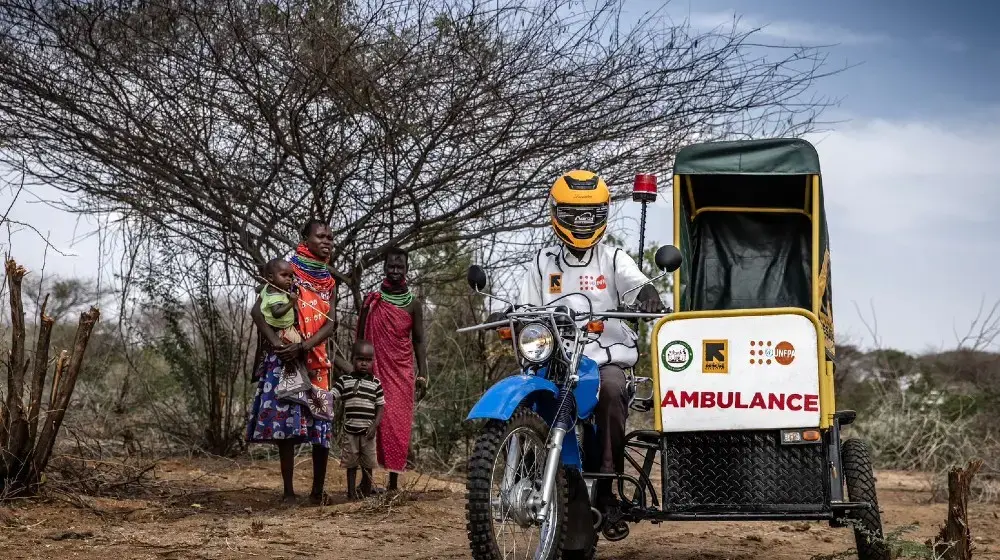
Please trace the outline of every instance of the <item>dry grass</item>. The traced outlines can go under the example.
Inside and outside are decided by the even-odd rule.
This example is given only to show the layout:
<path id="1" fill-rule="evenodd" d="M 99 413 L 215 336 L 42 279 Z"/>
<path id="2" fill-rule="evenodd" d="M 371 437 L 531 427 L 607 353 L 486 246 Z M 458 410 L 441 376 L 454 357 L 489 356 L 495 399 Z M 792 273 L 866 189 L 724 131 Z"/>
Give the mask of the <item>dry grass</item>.
<path id="1" fill-rule="evenodd" d="M 422 473 L 413 473 L 408 477 L 403 479 L 401 484 L 396 492 L 385 492 L 367 497 L 362 500 L 357 510 L 360 513 L 370 516 L 378 516 L 383 515 L 387 517 L 396 509 L 414 501 L 418 495 L 427 493 L 430 489 L 430 478 Z"/>
<path id="2" fill-rule="evenodd" d="M 156 466 L 156 461 L 127 458 L 106 460 L 96 460 L 66 455 L 55 457 L 50 467 L 47 479 L 49 489 L 64 490 L 91 496 L 134 497 L 153 483 L 152 474 Z"/>

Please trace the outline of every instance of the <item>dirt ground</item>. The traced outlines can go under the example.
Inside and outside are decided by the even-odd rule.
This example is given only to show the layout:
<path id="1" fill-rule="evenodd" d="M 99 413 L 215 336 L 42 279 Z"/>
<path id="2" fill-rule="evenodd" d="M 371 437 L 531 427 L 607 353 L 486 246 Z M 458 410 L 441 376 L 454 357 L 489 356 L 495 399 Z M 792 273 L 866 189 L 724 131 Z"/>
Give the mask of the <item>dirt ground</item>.
<path id="1" fill-rule="evenodd" d="M 280 485 L 278 465 L 273 462 L 198 460 L 161 462 L 153 472 L 156 493 L 144 488 L 135 499 L 89 498 L 69 495 L 22 501 L 0 511 L 0 559 L 180 560 L 184 559 L 311 558 L 336 560 L 444 558 L 470 558 L 464 521 L 463 483 L 458 479 L 449 481 L 413 475 L 405 479 L 412 490 L 397 498 L 397 503 L 346 502 L 344 473 L 332 459 L 328 483 L 331 505 L 288 507 L 278 505 Z M 853 547 L 852 533 L 846 529 L 834 529 L 823 523 L 711 523 L 689 522 L 633 525 L 630 537 L 618 543 L 600 542 L 599 559 L 659 560 L 766 558 L 780 560 L 816 558 L 841 553 Z M 935 534 L 946 513 L 945 504 L 928 504 L 929 489 L 923 477 L 883 471 L 878 478 L 887 532 L 914 524 L 916 528 L 901 538 L 921 543 Z M 971 524 L 977 539 L 976 558 L 1000 558 L 1000 505 L 973 505 Z M 297 467 L 297 491 L 308 492 L 310 472 L 309 456 L 302 456 Z"/>

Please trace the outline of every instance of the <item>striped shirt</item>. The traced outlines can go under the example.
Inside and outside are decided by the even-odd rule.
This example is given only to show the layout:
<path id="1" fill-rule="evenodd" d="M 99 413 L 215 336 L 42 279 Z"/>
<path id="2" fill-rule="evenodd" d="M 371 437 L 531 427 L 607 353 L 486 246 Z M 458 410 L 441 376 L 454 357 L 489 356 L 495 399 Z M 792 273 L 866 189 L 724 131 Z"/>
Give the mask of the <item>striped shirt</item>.
<path id="1" fill-rule="evenodd" d="M 386 405 L 383 390 L 379 380 L 370 374 L 345 374 L 338 377 L 331 391 L 335 399 L 343 399 L 345 414 L 345 429 L 346 433 L 359 434 L 363 433 L 371 426 L 376 414 L 376 407 Z"/>

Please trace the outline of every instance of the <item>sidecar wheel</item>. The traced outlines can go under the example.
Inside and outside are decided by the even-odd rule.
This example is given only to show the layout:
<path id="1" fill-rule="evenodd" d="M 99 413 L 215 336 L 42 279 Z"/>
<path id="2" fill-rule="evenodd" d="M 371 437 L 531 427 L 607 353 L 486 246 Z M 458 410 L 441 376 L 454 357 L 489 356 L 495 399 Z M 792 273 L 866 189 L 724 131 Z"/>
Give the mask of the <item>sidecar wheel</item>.
<path id="1" fill-rule="evenodd" d="M 889 556 L 883 533 L 883 529 L 878 505 L 874 471 L 868 448 L 863 441 L 856 439 L 848 439 L 841 444 L 841 461 L 849 499 L 853 502 L 866 502 L 871 504 L 874 508 L 851 512 L 848 516 L 854 526 L 856 547 L 859 560 L 888 560 Z"/>
<path id="2" fill-rule="evenodd" d="M 511 483 L 513 488 L 527 489 L 537 477 L 539 485 L 544 466 L 545 444 L 549 428 L 542 418 L 531 409 L 519 408 L 507 422 L 492 420 L 485 425 L 477 439 L 469 464 L 467 483 L 467 530 L 472 556 L 476 560 L 498 560 L 515 557 L 524 558 L 526 549 L 531 550 L 531 540 L 524 546 L 517 544 L 514 550 L 508 542 L 510 531 L 499 529 L 507 524 L 507 518 L 512 517 L 511 525 L 514 529 L 525 528 L 513 519 L 519 509 L 513 506 L 512 493 L 503 494 L 504 470 L 512 437 L 517 435 L 521 456 L 516 472 L 527 471 L 520 466 L 530 454 L 531 474 Z M 531 524 L 527 529 L 539 533 L 534 541 L 536 553 L 541 548 L 541 554 L 527 555 L 545 560 L 558 560 L 564 542 L 568 492 L 564 469 L 558 468 L 554 489 L 556 497 L 551 509 L 547 527 Z M 529 450 L 520 446 L 521 435 L 531 441 L 533 448 Z M 504 525 L 499 525 L 494 517 L 500 511 Z M 498 466 L 501 470 L 500 481 L 496 473 Z M 502 496 L 506 496 L 509 500 L 501 504 Z"/>

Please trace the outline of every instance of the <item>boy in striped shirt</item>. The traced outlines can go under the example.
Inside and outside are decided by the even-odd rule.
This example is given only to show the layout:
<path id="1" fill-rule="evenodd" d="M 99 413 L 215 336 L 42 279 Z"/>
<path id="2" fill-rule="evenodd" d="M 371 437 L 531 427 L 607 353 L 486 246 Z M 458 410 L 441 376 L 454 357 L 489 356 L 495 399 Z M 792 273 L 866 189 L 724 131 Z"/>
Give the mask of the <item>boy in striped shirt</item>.
<path id="1" fill-rule="evenodd" d="M 335 399 L 342 401 L 344 408 L 344 438 L 342 444 L 342 466 L 347 468 L 348 498 L 352 500 L 357 499 L 359 493 L 355 491 L 356 476 L 359 463 L 362 469 L 362 480 L 359 488 L 361 495 L 366 496 L 372 492 L 372 473 L 377 463 L 375 438 L 378 426 L 382 419 L 385 403 L 384 393 L 379 380 L 372 375 L 372 364 L 374 357 L 374 347 L 370 341 L 360 340 L 355 343 L 353 350 L 353 372 L 344 374 L 338 377 L 331 390 Z"/>

